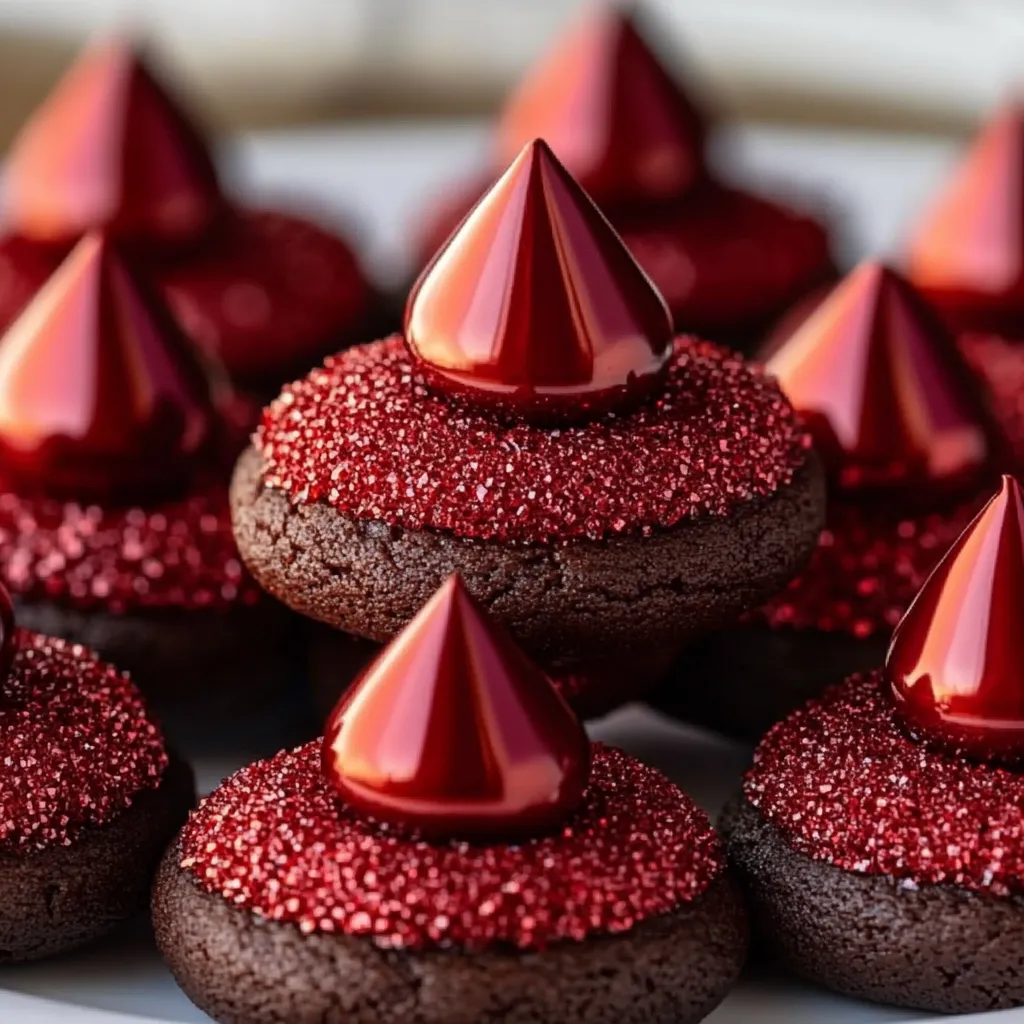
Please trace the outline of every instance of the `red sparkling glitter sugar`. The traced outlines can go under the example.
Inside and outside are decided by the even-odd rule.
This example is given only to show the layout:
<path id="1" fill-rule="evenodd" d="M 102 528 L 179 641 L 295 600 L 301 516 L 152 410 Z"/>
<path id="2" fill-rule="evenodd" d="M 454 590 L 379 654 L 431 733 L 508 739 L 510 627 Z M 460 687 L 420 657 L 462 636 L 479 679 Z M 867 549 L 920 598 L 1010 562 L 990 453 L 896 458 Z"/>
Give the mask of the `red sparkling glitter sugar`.
<path id="1" fill-rule="evenodd" d="M 754 763 L 743 782 L 746 798 L 797 852 L 852 872 L 889 876 L 911 885 L 949 884 L 994 896 L 1024 895 L 1024 774 L 932 751 L 907 736 L 892 701 L 888 686 L 881 671 L 867 676 L 856 676 L 828 691 L 772 728 L 756 749 Z"/>
<path id="2" fill-rule="evenodd" d="M 587 419 L 609 409 L 633 405 L 655 389 L 672 354 L 672 321 L 663 300 L 601 213 L 541 140 L 528 144 L 438 253 L 412 289 L 405 318 L 405 341 L 435 385 L 448 392 L 464 393 L 471 402 L 499 404 L 526 418 Z"/>
<path id="3" fill-rule="evenodd" d="M 4 203 L 7 226 L 14 232 L 41 242 L 72 242 L 90 229 L 105 228 L 118 238 L 147 243 L 175 244 L 199 239 L 212 225 L 224 207 L 213 164 L 201 134 L 154 78 L 132 45 L 114 40 L 87 48 L 28 122 L 12 147 L 5 174 Z"/>
<path id="4" fill-rule="evenodd" d="M 7 677 L 0 684 L 0 818 L 0 853 L 27 853 L 49 847 L 71 845 L 84 830 L 108 824 L 130 806 L 137 793 L 157 787 L 168 762 L 160 730 L 148 716 L 141 697 L 128 678 L 81 646 L 21 630 L 16 633 L 17 651 Z"/>
<path id="5" fill-rule="evenodd" d="M 587 777 L 589 745 L 582 725 L 545 676 L 486 613 L 453 575 L 358 679 L 327 720 L 322 758 L 328 777 L 347 804 L 379 820 L 413 826 L 433 835 L 466 837 L 539 834 L 565 821 L 580 802 Z"/>
<path id="6" fill-rule="evenodd" d="M 777 387 L 746 363 L 713 345 L 691 338 L 678 339 L 660 397 L 623 416 L 610 415 L 582 425 L 556 429 L 503 421 L 482 411 L 459 407 L 430 392 L 418 377 L 401 337 L 341 352 L 300 381 L 286 387 L 266 411 L 255 440 L 264 460 L 264 481 L 302 503 L 324 501 L 343 514 L 416 529 L 431 528 L 471 538 L 543 543 L 651 532 L 703 516 L 728 515 L 748 501 L 769 495 L 790 482 L 807 457 L 807 438 Z"/>
<path id="7" fill-rule="evenodd" d="M 777 627 L 842 632 L 860 638 L 889 633 L 899 621 L 931 571 L 981 507 L 983 495 L 939 511 L 904 513 L 880 503 L 862 507 L 835 500 L 829 502 L 827 525 L 805 570 L 790 582 L 785 590 L 748 618 Z"/>
<path id="8" fill-rule="evenodd" d="M 495 164 L 509 164 L 523 147 L 536 138 L 545 138 L 591 196 L 602 205 L 677 197 L 703 176 L 704 123 L 701 114 L 644 41 L 631 13 L 611 5 L 587 12 L 523 80 L 505 105 L 496 130 Z"/>
<path id="9" fill-rule="evenodd" d="M 986 125 L 950 181 L 924 215 L 911 236 L 907 260 L 910 278 L 945 312 L 956 327 L 967 330 L 1003 332 L 1018 336 L 1024 333 L 1024 226 L 1020 214 L 1024 193 L 1024 105 L 1016 102 L 1004 106 Z"/>
<path id="10" fill-rule="evenodd" d="M 723 850 L 705 814 L 662 774 L 619 751 L 594 745 L 590 781 L 581 806 L 558 833 L 513 844 L 472 845 L 464 842 L 432 843 L 371 825 L 340 802 L 322 770 L 319 741 L 243 768 L 203 801 L 182 832 L 181 864 L 203 888 L 263 918 L 295 924 L 304 932 L 334 932 L 366 936 L 381 947 L 477 949 L 499 945 L 539 949 L 557 941 L 626 932 L 647 918 L 670 913 L 698 898 L 725 868 Z"/>
<path id="11" fill-rule="evenodd" d="M 1024 654 L 1020 618 L 1024 603 L 1024 497 L 1015 479 L 1005 475 L 999 492 L 991 499 L 934 570 L 897 627 L 886 660 L 886 672 L 897 706 L 913 735 L 973 757 L 1014 761 L 1024 758 Z"/>

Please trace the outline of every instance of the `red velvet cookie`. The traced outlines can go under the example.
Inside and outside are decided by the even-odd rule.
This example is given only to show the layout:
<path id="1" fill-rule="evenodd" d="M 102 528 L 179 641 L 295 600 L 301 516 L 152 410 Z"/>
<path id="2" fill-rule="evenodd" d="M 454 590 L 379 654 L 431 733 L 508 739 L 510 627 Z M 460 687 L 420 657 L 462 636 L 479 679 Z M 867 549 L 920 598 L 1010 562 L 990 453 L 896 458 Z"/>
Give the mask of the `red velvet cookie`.
<path id="1" fill-rule="evenodd" d="M 237 684 L 250 694 L 280 683 L 293 659 L 290 615 L 264 595 L 244 571 L 231 532 L 226 483 L 243 429 L 225 415 L 230 397 L 180 330 L 164 305 L 128 267 L 113 242 L 90 234 L 75 248 L 0 341 L 0 578 L 15 596 L 23 625 L 86 644 L 135 674 L 145 691 L 171 702 L 190 694 L 230 691 Z"/>
<path id="2" fill-rule="evenodd" d="M 127 675 L 100 660 L 88 649 L 16 627 L 8 593 L 0 587 L 0 806 L 0 962 L 40 959 L 95 940 L 145 909 L 151 880 L 165 846 L 185 819 L 194 799 L 192 777 L 187 765 L 170 757 L 159 729 Z"/>
<path id="3" fill-rule="evenodd" d="M 488 180 L 534 138 L 544 138 L 605 213 L 667 301 L 677 328 L 741 346 L 755 340 L 790 303 L 834 274 L 826 229 L 810 216 L 720 183 L 705 164 L 704 146 L 707 130 L 704 116 L 645 43 L 633 16 L 612 4 L 581 19 L 535 67 L 507 102 L 496 127 L 491 172 L 435 207 L 422 229 L 421 257 L 425 262 L 443 243 L 485 189 Z"/>
<path id="4" fill-rule="evenodd" d="M 479 1024 L 492 1021 L 689 1022 L 704 1018 L 735 982 L 745 955 L 747 922 L 708 818 L 670 780 L 618 750 L 589 743 L 580 724 L 549 681 L 516 647 L 454 576 L 376 660 L 333 713 L 323 739 L 244 768 L 204 800 L 163 862 L 154 891 L 153 912 L 158 944 L 179 984 L 193 1001 L 217 1021 L 424 1022 Z"/>
<path id="5" fill-rule="evenodd" d="M 1017 482 L 1005 477 L 1003 484 L 933 572 L 896 631 L 884 670 L 858 675 L 830 689 L 772 729 L 758 747 L 740 798 L 725 815 L 730 860 L 744 884 L 757 936 L 782 963 L 805 978 L 857 997 L 940 1012 L 976 1012 L 1024 1004 L 1024 776 L 1024 692 L 1019 623 L 1024 591 L 1024 500 Z"/>
<path id="6" fill-rule="evenodd" d="M 327 353 L 363 336 L 376 305 L 374 294 L 347 242 L 311 222 L 284 212 L 248 209 L 224 196 L 203 138 L 132 48 L 116 41 L 87 49 L 24 128 L 7 157 L 4 186 L 6 236 L 0 238 L 0 330 L 12 321 L 84 233 L 100 228 L 130 250 L 132 265 L 154 279 L 191 336 L 216 353 L 236 383 L 260 393 L 275 393 L 281 382 L 301 373 Z"/>
<path id="7" fill-rule="evenodd" d="M 881 663 L 894 627 L 936 563 L 980 508 L 998 472 L 1012 457 L 976 382 L 938 316 L 905 280 L 876 262 L 857 267 L 768 357 L 766 367 L 808 422 L 832 480 L 826 526 L 809 566 L 769 603 L 733 627 L 704 638 L 685 653 L 654 700 L 661 708 L 750 739 L 825 686 Z"/>
<path id="8" fill-rule="evenodd" d="M 820 468 L 793 410 L 775 386 L 732 354 L 695 338 L 674 338 L 664 302 L 601 214 L 543 142 L 527 147 L 422 276 L 409 301 L 405 335 L 350 349 L 291 386 L 266 410 L 253 447 L 239 461 L 231 494 L 235 532 L 243 557 L 261 585 L 291 607 L 346 633 L 382 643 L 396 633 L 453 570 L 531 654 L 559 675 L 576 673 L 576 698 L 586 711 L 628 700 L 650 683 L 640 668 L 666 662 L 686 638 L 721 623 L 777 591 L 803 565 L 820 527 L 824 501 Z M 346 680 L 339 668 L 329 676 L 336 696 Z"/>

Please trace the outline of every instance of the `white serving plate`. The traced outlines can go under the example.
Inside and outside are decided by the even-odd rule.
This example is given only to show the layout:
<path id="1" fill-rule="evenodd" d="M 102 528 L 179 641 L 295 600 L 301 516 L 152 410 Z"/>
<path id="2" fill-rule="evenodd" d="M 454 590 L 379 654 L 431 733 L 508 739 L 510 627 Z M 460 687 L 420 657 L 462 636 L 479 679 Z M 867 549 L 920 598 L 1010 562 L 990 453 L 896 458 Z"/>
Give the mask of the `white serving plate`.
<path id="1" fill-rule="evenodd" d="M 291 198 L 314 196 L 326 211 L 356 222 L 365 234 L 373 268 L 383 281 L 397 282 L 403 275 L 403 229 L 430 195 L 482 153 L 485 137 L 479 125 L 302 132 L 246 139 L 239 149 L 236 170 L 240 184 L 249 194 Z M 743 153 L 744 168 L 736 174 L 805 187 L 842 214 L 847 254 L 893 251 L 910 216 L 940 180 L 957 149 L 946 141 L 852 134 L 739 129 L 729 137 L 722 159 L 735 171 L 735 152 Z M 47 962 L 0 969 L 0 1023 L 5 1024 L 151 1024 L 199 1024 L 209 1019 L 186 1000 L 161 964 L 146 926 L 140 926 L 95 948 Z M 735 789 L 750 752 L 745 748 L 671 722 L 642 707 L 627 707 L 592 727 L 594 736 L 622 746 L 668 773 L 713 813 Z M 713 1024 L 885 1024 L 933 1019 L 925 1015 L 847 1000 L 783 976 L 752 970 L 710 1019 Z M 246 730 L 206 723 L 206 736 L 183 736 L 177 741 L 196 766 L 204 792 L 246 761 L 303 738 L 296 723 L 283 727 L 276 711 Z M 1024 1009 L 959 1018 L 966 1024 L 1024 1024 Z"/>

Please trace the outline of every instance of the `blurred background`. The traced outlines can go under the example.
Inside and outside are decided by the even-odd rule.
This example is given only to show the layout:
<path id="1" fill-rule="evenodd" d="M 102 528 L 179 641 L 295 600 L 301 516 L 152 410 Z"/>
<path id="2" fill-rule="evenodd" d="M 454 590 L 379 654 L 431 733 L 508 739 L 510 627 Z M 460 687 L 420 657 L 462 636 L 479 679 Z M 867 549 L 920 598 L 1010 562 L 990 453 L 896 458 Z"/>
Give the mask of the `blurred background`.
<path id="1" fill-rule="evenodd" d="M 113 26 L 132 27 L 151 39 L 223 130 L 285 126 L 345 117 L 354 119 L 451 117 L 486 113 L 579 5 L 575 0 L 0 0 L 0 151 L 85 37 Z M 651 0 L 677 55 L 681 52 L 723 110 L 741 119 L 961 134 L 1013 87 L 1024 62 L 1024 3 L 1019 0 Z"/>

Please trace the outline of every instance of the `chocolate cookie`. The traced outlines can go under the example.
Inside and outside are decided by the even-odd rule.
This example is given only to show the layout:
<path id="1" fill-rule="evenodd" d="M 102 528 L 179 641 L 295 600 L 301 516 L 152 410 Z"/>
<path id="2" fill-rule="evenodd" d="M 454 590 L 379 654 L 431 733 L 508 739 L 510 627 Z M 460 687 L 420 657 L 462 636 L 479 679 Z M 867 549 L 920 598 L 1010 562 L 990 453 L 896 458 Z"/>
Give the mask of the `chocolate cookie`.
<path id="1" fill-rule="evenodd" d="M 0 802 L 5 810 L 0 825 L 0 960 L 30 960 L 52 955 L 96 939 L 144 909 L 154 871 L 168 843 L 195 802 L 192 774 L 186 764 L 168 755 L 162 736 L 129 678 L 82 647 L 14 627 L 12 609 L 5 591 L 0 590 L 0 743 L 5 754 L 0 763 Z"/>
<path id="2" fill-rule="evenodd" d="M 203 890 L 189 872 L 179 868 L 180 851 L 173 847 L 162 864 L 153 894 L 153 911 L 158 943 L 176 980 L 194 1003 L 222 1024 L 267 1024 L 285 1020 L 299 1024 L 378 1024 L 385 1021 L 416 1021 L 458 1024 L 567 1021 L 684 1024 L 701 1020 L 715 1007 L 739 974 L 746 927 L 742 905 L 732 881 L 722 878 L 693 906 L 644 922 L 624 936 L 555 945 L 543 952 L 442 950 L 416 954 L 379 947 L 368 938 L 326 933 L 305 934 L 293 924 L 262 920 Z"/>
<path id="3" fill-rule="evenodd" d="M 743 906 L 727 873 L 722 847 L 705 814 L 663 775 L 617 750 L 589 742 L 578 718 L 550 682 L 453 575 L 373 662 L 328 719 L 323 738 L 241 769 L 202 803 L 162 865 L 154 891 L 153 912 L 158 944 L 184 991 L 221 1022 L 322 1021 L 424 1022 L 547 1021 L 697 1021 L 719 1003 L 740 972 L 748 939 Z"/>
<path id="4" fill-rule="evenodd" d="M 799 852 L 745 800 L 739 797 L 723 814 L 721 825 L 731 863 L 741 879 L 757 944 L 784 967 L 810 980 L 856 998 L 942 1013 L 971 1013 L 1024 1005 L 1024 973 L 1019 950 L 1024 947 L 1024 899 L 969 892 L 954 885 L 911 886 L 900 879 L 845 870 Z"/>
<path id="5" fill-rule="evenodd" d="M 803 563 L 823 506 L 823 485 L 819 466 L 810 452 L 790 484 L 763 500 L 746 502 L 734 515 L 685 523 L 657 535 L 578 541 L 566 546 L 516 546 L 498 541 L 467 541 L 440 531 L 407 529 L 340 513 L 325 502 L 295 504 L 284 491 L 266 484 L 263 459 L 253 448 L 239 460 L 231 492 L 236 537 L 247 565 L 266 590 L 300 612 L 361 637 L 382 642 L 398 631 L 450 573 L 458 570 L 472 590 L 533 654 L 550 664 L 586 664 L 599 647 L 602 653 L 670 649 L 780 588 Z"/>
<path id="6" fill-rule="evenodd" d="M 159 787 L 140 792 L 129 807 L 107 824 L 84 829 L 69 846 L 55 845 L 25 853 L 0 850 L 0 962 L 36 960 L 55 955 L 92 942 L 147 910 L 152 879 L 170 838 L 180 828 L 196 799 L 192 771 L 185 762 L 172 757 L 162 776 Z"/>
<path id="7" fill-rule="evenodd" d="M 722 816 L 730 859 L 746 893 L 754 926 L 765 948 L 801 976 L 854 996 L 933 1011 L 972 1012 L 1024 1005 L 1024 814 L 1024 675 L 1018 619 L 1024 587 L 1024 493 L 1014 479 L 1004 476 L 1001 487 L 942 558 L 897 626 L 883 667 L 831 687 L 772 728 L 757 747 L 739 799 Z"/>

